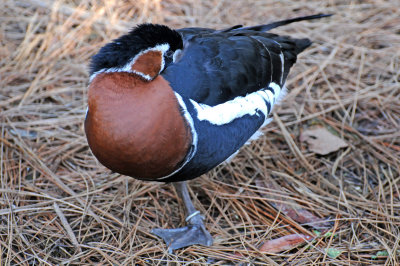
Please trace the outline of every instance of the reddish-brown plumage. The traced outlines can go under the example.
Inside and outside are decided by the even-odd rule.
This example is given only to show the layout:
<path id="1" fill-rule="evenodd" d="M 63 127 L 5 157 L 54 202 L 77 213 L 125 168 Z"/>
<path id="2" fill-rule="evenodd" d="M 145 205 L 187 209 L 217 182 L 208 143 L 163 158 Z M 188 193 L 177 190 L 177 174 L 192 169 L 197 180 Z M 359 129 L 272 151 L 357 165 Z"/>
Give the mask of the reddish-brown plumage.
<path id="1" fill-rule="evenodd" d="M 131 69 L 138 72 L 148 75 L 152 78 L 156 77 L 160 71 L 161 70 L 162 54 L 160 51 L 149 51 L 139 57 L 132 66 Z"/>
<path id="2" fill-rule="evenodd" d="M 140 179 L 153 180 L 168 175 L 179 167 L 188 152 L 192 139 L 190 128 L 180 112 L 179 105 L 173 91 L 166 80 L 161 75 L 150 82 L 146 82 L 134 74 L 121 72 L 117 73 L 99 73 L 90 84 L 88 96 L 89 111 L 85 123 L 85 129 L 89 145 L 93 153 L 103 165 L 114 171 Z"/>

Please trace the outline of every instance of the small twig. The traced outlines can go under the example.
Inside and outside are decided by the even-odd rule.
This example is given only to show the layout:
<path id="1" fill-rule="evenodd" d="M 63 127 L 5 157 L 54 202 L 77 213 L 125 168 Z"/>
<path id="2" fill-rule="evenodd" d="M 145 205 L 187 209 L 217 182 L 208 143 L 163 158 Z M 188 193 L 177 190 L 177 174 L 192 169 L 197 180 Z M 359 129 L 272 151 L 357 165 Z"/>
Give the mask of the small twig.
<path id="1" fill-rule="evenodd" d="M 78 250 L 80 252 L 82 252 L 80 245 L 77 240 L 75 235 L 71 227 L 63 213 L 56 202 L 54 202 L 53 206 L 56 213 L 60 219 L 62 224 L 68 235 L 70 239 L 73 244 Z"/>

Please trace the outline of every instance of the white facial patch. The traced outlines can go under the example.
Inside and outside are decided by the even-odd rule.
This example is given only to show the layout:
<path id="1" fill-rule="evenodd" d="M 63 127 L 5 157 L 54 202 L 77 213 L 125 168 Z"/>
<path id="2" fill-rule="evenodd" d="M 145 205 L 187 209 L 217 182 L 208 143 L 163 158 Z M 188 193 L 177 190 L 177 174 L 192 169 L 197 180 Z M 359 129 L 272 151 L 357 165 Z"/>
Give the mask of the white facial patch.
<path id="1" fill-rule="evenodd" d="M 174 52 L 173 56 L 173 60 L 174 64 L 177 60 L 179 60 L 182 55 L 182 50 L 180 49 L 178 49 Z"/>
<path id="2" fill-rule="evenodd" d="M 271 110 L 268 110 L 267 102 L 270 104 L 271 108 L 276 101 L 281 91 L 280 86 L 274 83 L 270 83 L 269 87 L 273 88 L 274 92 L 273 94 L 270 90 L 262 90 L 248 94 L 244 97 L 240 96 L 221 104 L 214 106 L 198 103 L 192 100 L 190 100 L 197 111 L 197 118 L 202 121 L 205 120 L 215 125 L 222 125 L 227 124 L 238 118 L 248 115 L 254 115 L 260 110 L 266 118 Z"/>
<path id="3" fill-rule="evenodd" d="M 122 72 L 134 73 L 140 76 L 149 81 L 153 78 L 146 74 L 142 73 L 138 71 L 132 70 L 132 67 L 139 57 L 148 52 L 152 51 L 156 51 L 161 52 L 162 56 L 162 60 L 161 65 L 160 72 L 164 69 L 165 65 L 164 57 L 164 53 L 169 50 L 170 47 L 168 43 L 164 43 L 166 44 L 161 44 L 151 48 L 144 50 L 139 53 L 133 58 L 125 65 L 123 67 L 105 68 L 98 71 L 94 73 L 90 76 L 89 82 L 91 82 L 97 75 L 101 73 Z"/>

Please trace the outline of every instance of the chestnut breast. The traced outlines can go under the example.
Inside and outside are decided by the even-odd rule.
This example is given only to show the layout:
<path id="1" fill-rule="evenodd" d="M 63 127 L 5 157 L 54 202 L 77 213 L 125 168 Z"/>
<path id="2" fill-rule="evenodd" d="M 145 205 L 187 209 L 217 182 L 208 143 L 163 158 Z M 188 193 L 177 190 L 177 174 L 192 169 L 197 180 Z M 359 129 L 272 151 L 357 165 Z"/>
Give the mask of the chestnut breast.
<path id="1" fill-rule="evenodd" d="M 134 74 L 122 72 L 100 73 L 92 81 L 89 87 L 88 99 L 89 109 L 85 122 L 85 130 L 90 148 L 99 161 L 108 168 L 122 174 L 145 180 L 156 180 L 171 173 L 180 166 L 189 150 L 192 140 L 190 128 L 186 121 L 181 114 L 179 105 L 173 91 L 168 83 L 162 76 L 158 76 L 150 82 L 144 80 Z"/>

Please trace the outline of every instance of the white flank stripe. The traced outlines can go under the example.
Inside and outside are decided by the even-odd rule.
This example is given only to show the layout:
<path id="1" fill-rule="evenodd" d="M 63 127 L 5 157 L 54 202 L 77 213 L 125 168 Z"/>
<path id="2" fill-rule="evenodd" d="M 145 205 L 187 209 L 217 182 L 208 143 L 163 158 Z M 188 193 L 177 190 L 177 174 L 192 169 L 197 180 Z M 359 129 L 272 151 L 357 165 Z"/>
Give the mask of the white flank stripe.
<path id="1" fill-rule="evenodd" d="M 268 86 L 275 90 L 274 105 L 271 105 L 271 109 L 273 109 L 273 107 L 275 104 L 279 104 L 284 97 L 286 96 L 287 92 L 287 90 L 285 86 L 281 89 L 280 86 L 274 83 L 272 83 Z M 262 131 L 263 126 L 264 127 L 271 122 L 272 122 L 273 119 L 271 118 L 267 118 L 269 119 L 266 119 L 260 129 L 253 134 L 245 144 L 247 145 L 252 141 L 256 140 L 262 136 L 264 135 Z"/>
<path id="2" fill-rule="evenodd" d="M 287 94 L 287 89 L 285 85 L 283 85 L 283 87 L 279 94 L 280 95 L 276 97 L 275 105 L 276 104 L 280 104 L 283 99 L 284 99 Z"/>
<path id="3" fill-rule="evenodd" d="M 273 82 L 272 81 L 269 85 L 269 87 L 273 89 L 275 94 L 273 95 L 275 96 L 274 99 L 274 105 L 276 102 L 276 100 L 279 96 L 281 91 L 281 87 L 277 84 Z"/>
<path id="4" fill-rule="evenodd" d="M 140 56 L 150 51 L 158 51 L 162 53 L 162 60 L 161 65 L 160 72 L 163 71 L 165 64 L 164 57 L 164 53 L 169 50 L 170 47 L 168 43 L 164 43 L 166 44 L 161 44 L 151 48 L 144 50 L 139 53 L 133 58 L 124 66 L 119 68 L 116 67 L 112 68 L 105 68 L 98 71 L 94 73 L 90 76 L 89 82 L 93 82 L 92 81 L 97 75 L 101 73 L 122 72 L 134 73 L 141 76 L 142 77 L 147 80 L 151 80 L 150 76 L 140 72 L 132 70 L 131 68 L 132 66 Z"/>
<path id="5" fill-rule="evenodd" d="M 267 103 L 265 102 L 269 102 L 272 110 L 272 107 L 280 93 L 281 90 L 278 84 L 272 83 L 268 86 L 274 89 L 275 94 L 268 90 L 262 90 L 246 95 L 248 96 L 242 97 L 240 96 L 233 99 L 224 103 L 215 106 L 211 106 L 204 104 L 198 103 L 192 100 L 190 100 L 194 106 L 197 111 L 197 118 L 202 121 L 206 120 L 207 121 L 215 125 L 222 125 L 227 124 L 238 118 L 242 117 L 246 115 L 255 115 L 257 111 L 261 111 L 266 118 L 271 110 L 268 110 Z"/>

